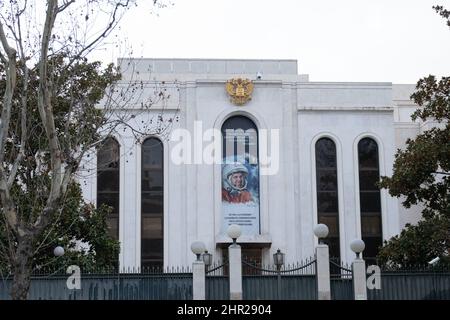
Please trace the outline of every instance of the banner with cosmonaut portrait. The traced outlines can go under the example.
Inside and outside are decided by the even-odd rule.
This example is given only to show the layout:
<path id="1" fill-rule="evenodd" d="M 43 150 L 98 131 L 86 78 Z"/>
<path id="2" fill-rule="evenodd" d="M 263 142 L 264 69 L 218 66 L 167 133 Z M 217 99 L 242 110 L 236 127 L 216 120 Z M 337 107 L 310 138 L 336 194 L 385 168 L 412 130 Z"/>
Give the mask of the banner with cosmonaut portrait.
<path id="1" fill-rule="evenodd" d="M 258 139 L 256 127 L 250 119 L 238 116 L 227 119 L 222 128 L 223 144 L 222 181 L 222 234 L 226 234 L 226 231 L 229 225 L 236 224 L 240 226 L 242 231 L 242 235 L 246 235 L 250 236 L 260 234 L 259 182 L 258 145 Z"/>

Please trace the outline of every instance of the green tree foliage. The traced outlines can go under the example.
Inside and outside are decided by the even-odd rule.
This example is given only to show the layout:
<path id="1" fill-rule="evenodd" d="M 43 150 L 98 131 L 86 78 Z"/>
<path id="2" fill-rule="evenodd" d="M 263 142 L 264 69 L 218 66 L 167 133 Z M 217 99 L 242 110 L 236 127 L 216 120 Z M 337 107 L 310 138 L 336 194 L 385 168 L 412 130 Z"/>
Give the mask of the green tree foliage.
<path id="1" fill-rule="evenodd" d="M 406 150 L 398 150 L 395 159 L 392 177 L 383 177 L 380 184 L 384 188 L 388 188 L 391 195 L 397 197 L 404 196 L 403 205 L 408 208 L 412 205 L 420 203 L 425 207 L 423 213 L 425 217 L 431 217 L 436 214 L 450 216 L 450 109 L 450 77 L 445 77 L 438 81 L 431 75 L 417 82 L 416 92 L 411 97 L 420 107 L 411 117 L 415 120 L 419 118 L 423 121 L 431 120 L 438 122 L 435 127 L 420 134 L 414 139 L 407 139 Z"/>
<path id="2" fill-rule="evenodd" d="M 101 268 L 116 268 L 119 251 L 119 242 L 111 237 L 108 232 L 107 217 L 111 209 L 104 205 L 97 209 L 92 204 L 84 202 L 80 186 L 77 182 L 71 182 L 60 210 L 53 223 L 46 228 L 36 240 L 36 253 L 33 257 L 32 266 L 34 271 L 40 270 L 59 271 L 64 272 L 69 265 L 77 265 L 83 270 L 93 270 Z M 0 219 L 0 267 L 4 276 L 12 269 L 6 251 L 6 247 L 9 241 L 6 236 L 6 224 Z M 56 246 L 62 246 L 65 250 L 63 257 L 55 257 L 53 251 Z M 33 210 L 23 196 L 19 205 L 26 207 L 28 212 Z"/>
<path id="3" fill-rule="evenodd" d="M 27 299 L 33 267 L 47 263 L 39 260 L 50 252 L 48 240 L 57 239 L 70 245 L 68 239 L 74 237 L 81 241 L 86 237 L 96 255 L 96 261 L 106 260 L 107 252 L 102 259 L 101 246 L 105 249 L 114 247 L 106 244 L 102 210 L 97 214 L 81 203 L 69 205 L 65 202 L 80 199 L 74 183 L 84 156 L 100 145 L 103 138 L 117 130 L 130 127 L 127 122 L 134 117 L 134 113 L 124 112 L 124 108 L 137 91 L 143 93 L 144 83 L 118 84 L 121 75 L 111 64 L 104 69 L 99 62 L 88 62 L 89 55 L 101 46 L 116 28 L 127 10 L 137 4 L 137 0 L 82 0 L 78 1 L 48 0 L 12 0 L 0 2 L 0 215 L 3 241 L 0 248 L 13 275 L 11 294 L 13 299 Z M 92 211 L 92 217 L 81 221 L 74 215 L 85 214 Z M 142 136 L 154 133 L 155 126 L 146 126 Z M 143 104 L 142 110 L 150 108 L 154 100 Z M 60 234 L 52 233 L 58 226 Z M 166 97 L 162 93 L 159 102 Z M 66 241 L 58 239 L 67 236 Z M 87 228 L 90 223 L 93 230 Z"/>
<path id="4" fill-rule="evenodd" d="M 445 254 L 446 250 L 450 247 L 450 219 L 444 216 L 436 216 L 422 220 L 416 225 L 407 224 L 400 234 L 390 239 L 383 247 L 377 257 L 379 264 L 395 268 L 396 267 L 404 268 L 404 267 L 421 265 L 426 266 L 428 262 L 437 257 L 441 258 L 438 264 L 450 264 L 450 257 Z"/>
<path id="5" fill-rule="evenodd" d="M 38 66 L 31 68 L 22 65 L 17 73 L 17 84 L 11 110 L 11 123 L 20 124 L 24 106 L 27 114 L 25 127 L 17 125 L 10 127 L 8 140 L 5 146 L 5 159 L 12 164 L 23 151 L 22 161 L 17 166 L 16 178 L 11 185 L 10 194 L 16 205 L 20 226 L 31 234 L 37 232 L 33 240 L 30 264 L 33 269 L 45 267 L 53 269 L 71 264 L 76 264 L 81 267 L 112 267 L 118 260 L 119 243 L 108 235 L 106 220 L 109 208 L 103 207 L 97 210 L 90 204 L 84 204 L 79 184 L 72 176 L 51 223 L 46 224 L 45 228 L 36 232 L 33 228 L 46 206 L 51 186 L 49 143 L 36 106 L 39 87 Z M 76 150 L 81 146 L 100 140 L 100 134 L 98 130 L 106 121 L 101 109 L 95 107 L 103 97 L 107 88 L 120 79 L 120 75 L 112 65 L 102 68 L 100 62 L 89 62 L 84 58 L 69 59 L 64 52 L 49 58 L 48 64 L 53 80 L 52 104 L 56 130 L 59 134 L 59 141 L 66 164 L 77 167 L 79 162 Z M 15 251 L 20 235 L 9 227 L 5 219 L 0 219 L 0 268 L 13 271 L 14 258 L 11 252 Z M 3 95 L 6 89 L 6 75 L 4 65 L 0 63 L 0 94 Z M 53 248 L 59 245 L 67 250 L 63 257 L 56 259 L 53 255 Z M 22 130 L 27 131 L 26 145 L 21 145 Z M 83 249 L 78 248 L 80 243 L 84 243 Z M 28 81 L 23 81 L 25 71 Z M 22 94 L 26 85 L 27 95 Z"/>
<path id="6" fill-rule="evenodd" d="M 390 195 L 397 197 L 404 196 L 403 205 L 407 208 L 420 203 L 424 208 L 422 212 L 423 218 L 417 226 L 407 225 L 400 235 L 396 236 L 385 242 L 378 255 L 379 262 L 385 265 L 404 267 L 408 265 L 423 264 L 437 257 L 441 258 L 440 263 L 450 263 L 446 257 L 450 248 L 450 122 L 450 77 L 445 77 L 438 81 L 431 75 L 417 82 L 416 92 L 410 97 L 421 107 L 411 116 L 415 120 L 419 118 L 423 121 L 435 121 L 436 126 L 407 141 L 405 150 L 398 150 L 395 159 L 392 177 L 383 177 L 379 186 L 389 189 Z"/>
<path id="7" fill-rule="evenodd" d="M 420 134 L 414 139 L 407 139 L 405 150 L 398 150 L 395 159 L 392 177 L 381 177 L 380 187 L 389 189 L 390 196 L 399 197 L 404 196 L 402 204 L 407 208 L 420 203 L 424 208 L 422 212 L 423 218 L 417 226 L 407 225 L 400 235 L 394 237 L 385 243 L 378 256 L 380 263 L 399 267 L 415 264 L 424 264 L 436 257 L 441 257 L 441 263 L 449 263 L 447 256 L 450 250 L 450 123 L 450 77 L 444 77 L 438 80 L 435 76 L 431 75 L 418 81 L 415 92 L 410 96 L 419 107 L 411 116 L 414 121 L 419 119 L 423 122 L 431 121 L 433 128 Z M 447 24 L 450 26 L 450 12 L 441 6 L 434 6 L 434 10 L 447 20 Z"/>

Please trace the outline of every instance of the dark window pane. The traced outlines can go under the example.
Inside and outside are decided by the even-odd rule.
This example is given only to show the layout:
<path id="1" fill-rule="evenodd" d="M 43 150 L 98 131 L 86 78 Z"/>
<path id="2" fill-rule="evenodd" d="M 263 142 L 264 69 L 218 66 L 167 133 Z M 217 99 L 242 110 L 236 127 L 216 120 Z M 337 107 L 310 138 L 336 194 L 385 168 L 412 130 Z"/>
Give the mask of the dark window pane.
<path id="1" fill-rule="evenodd" d="M 378 215 L 366 216 L 361 216 L 362 233 L 366 236 L 379 237 L 381 237 L 381 230 L 382 232 L 381 225 L 381 219 L 380 215 L 376 214 Z"/>
<path id="2" fill-rule="evenodd" d="M 316 146 L 316 168 L 336 168 L 336 150 L 334 142 L 328 138 L 322 138 L 317 141 Z"/>
<path id="3" fill-rule="evenodd" d="M 97 181 L 97 187 L 100 192 L 111 191 L 119 191 L 119 185 L 120 175 L 118 170 L 106 170 L 98 172 Z"/>
<path id="4" fill-rule="evenodd" d="M 144 239 L 162 239 L 163 237 L 162 221 L 162 217 L 142 217 L 142 225 L 143 223 L 141 237 Z"/>
<path id="5" fill-rule="evenodd" d="M 112 138 L 107 138 L 103 144 L 100 147 L 97 152 L 97 169 L 99 170 L 111 168 L 118 168 L 119 166 L 120 155 L 119 150 L 120 150 L 118 142 Z"/>
<path id="6" fill-rule="evenodd" d="M 159 169 L 145 170 L 142 171 L 142 191 L 148 191 L 163 190 L 163 177 L 162 168 Z"/>
<path id="7" fill-rule="evenodd" d="M 339 229 L 338 216 L 336 215 L 332 215 L 328 216 L 324 215 L 320 215 L 319 218 L 318 222 L 321 223 L 326 224 L 329 229 L 329 237 L 338 237 L 339 235 Z"/>
<path id="8" fill-rule="evenodd" d="M 143 237 L 142 242 L 142 259 L 163 259 L 163 239 L 144 239 Z"/>
<path id="9" fill-rule="evenodd" d="M 118 142 L 113 138 L 108 137 L 104 140 L 97 152 L 97 207 L 100 207 L 103 203 L 113 208 L 107 221 L 110 235 L 117 240 L 119 239 L 119 203 L 120 193 L 119 195 L 120 187 L 120 147 Z"/>
<path id="10" fill-rule="evenodd" d="M 362 239 L 366 246 L 363 255 L 368 258 L 374 258 L 378 252 L 378 247 L 382 242 L 381 200 L 380 195 L 380 191 L 376 184 L 379 180 L 379 159 L 377 142 L 370 138 L 363 138 L 358 144 L 359 176 L 360 192 L 361 226 Z"/>
<path id="11" fill-rule="evenodd" d="M 149 138 L 144 141 L 142 148 L 141 194 L 141 265 L 144 267 L 162 267 L 163 263 L 163 247 L 164 243 L 163 222 L 163 186 L 164 182 L 163 171 L 163 146 L 161 141 L 155 138 Z"/>
<path id="12" fill-rule="evenodd" d="M 318 210 L 319 214 L 322 213 L 332 213 L 330 212 L 337 213 L 338 211 L 338 205 L 337 192 L 318 192 L 317 195 L 318 206 Z"/>
<path id="13" fill-rule="evenodd" d="M 360 169 L 367 168 L 378 168 L 378 148 L 377 144 L 373 139 L 369 138 L 363 138 L 358 144 L 359 165 Z"/>
<path id="14" fill-rule="evenodd" d="M 317 208 L 318 206 L 318 222 L 327 225 L 329 229 L 329 235 L 324 241 L 329 247 L 330 253 L 330 257 L 336 259 L 340 259 L 339 234 L 339 214 L 338 203 L 337 170 L 336 147 L 334 142 L 328 138 L 322 138 L 317 141 L 315 146 L 316 166 Z"/>
<path id="15" fill-rule="evenodd" d="M 142 168 L 149 169 L 162 169 L 163 165 L 163 146 L 161 142 L 157 139 L 153 138 L 148 138 L 150 139 L 145 140 L 142 149 L 143 154 L 142 155 Z"/>
<path id="16" fill-rule="evenodd" d="M 329 257 L 334 260 L 339 260 L 340 258 L 340 249 L 339 238 L 337 237 L 331 237 L 329 236 L 324 239 L 323 238 L 323 242 L 329 246 Z"/>
<path id="17" fill-rule="evenodd" d="M 360 202 L 361 212 L 362 214 L 367 213 L 372 213 L 376 212 L 381 213 L 380 191 L 361 191 L 360 194 Z"/>
<path id="18" fill-rule="evenodd" d="M 379 181 L 379 175 L 378 170 L 360 170 L 359 175 L 360 186 L 360 190 L 364 191 L 365 190 L 374 190 L 378 191 L 379 189 L 377 185 L 376 185 Z"/>
<path id="19" fill-rule="evenodd" d="M 317 190 L 320 191 L 337 191 L 337 182 L 336 171 L 332 170 L 323 170 L 319 169 L 318 171 L 317 169 Z"/>
<path id="20" fill-rule="evenodd" d="M 221 133 L 222 131 L 222 138 L 223 146 L 222 155 L 224 159 L 227 155 L 242 156 L 246 156 L 248 161 L 250 161 L 249 156 L 254 156 L 253 163 L 258 162 L 258 131 L 256 126 L 251 119 L 241 116 L 234 116 L 227 119 L 222 126 Z M 227 144 L 229 148 L 233 149 L 227 151 Z"/>
<path id="21" fill-rule="evenodd" d="M 142 213 L 143 215 L 150 214 L 163 214 L 163 195 L 152 195 L 144 193 L 142 195 Z"/>
<path id="22" fill-rule="evenodd" d="M 152 152 L 158 152 L 158 148 L 151 149 L 147 148 L 145 148 L 144 150 L 143 148 L 144 154 L 142 165 L 143 169 L 161 169 L 163 164 L 162 163 L 162 159 L 158 157 L 156 157 L 150 154 Z"/>
<path id="23" fill-rule="evenodd" d="M 374 237 L 364 237 L 363 235 L 362 240 L 363 240 L 365 244 L 365 248 L 363 252 L 364 259 L 365 259 L 367 263 L 367 260 L 373 260 L 370 262 L 374 262 L 374 258 L 378 255 L 379 249 L 382 245 L 382 241 L 380 236 Z"/>

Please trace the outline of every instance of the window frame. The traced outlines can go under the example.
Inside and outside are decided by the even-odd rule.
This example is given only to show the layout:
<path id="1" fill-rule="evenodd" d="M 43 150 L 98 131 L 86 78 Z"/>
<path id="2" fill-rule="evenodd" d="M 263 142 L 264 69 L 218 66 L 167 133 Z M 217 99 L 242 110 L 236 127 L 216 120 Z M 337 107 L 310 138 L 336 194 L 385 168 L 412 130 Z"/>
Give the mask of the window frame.
<path id="1" fill-rule="evenodd" d="M 117 139 L 111 136 L 107 136 L 103 141 L 101 145 L 97 150 L 97 173 L 96 196 L 96 204 L 98 209 L 102 204 L 107 204 L 107 202 L 100 202 L 99 200 L 102 196 L 106 195 L 110 195 L 115 198 L 114 203 L 117 203 L 117 207 L 113 206 L 113 210 L 108 214 L 107 221 L 114 219 L 116 220 L 116 230 L 117 230 L 115 234 L 109 233 L 115 240 L 119 240 L 120 234 L 120 191 L 120 167 L 121 163 L 120 158 L 120 144 Z M 113 167 L 103 167 L 110 164 L 100 164 L 98 160 L 102 157 L 100 152 L 107 152 L 103 149 L 110 144 L 108 143 L 112 143 L 115 148 L 112 152 L 114 152 L 117 158 L 116 163 Z M 104 190 L 100 190 L 99 178 L 103 172 L 113 172 L 118 177 L 115 177 L 116 186 L 109 189 Z"/>
<path id="2" fill-rule="evenodd" d="M 380 180 L 380 150 L 378 142 L 372 137 L 368 136 L 360 139 L 357 144 L 358 176 L 360 220 L 361 239 L 366 243 L 366 248 L 364 252 L 365 259 L 375 262 L 378 251 L 383 242 L 383 219 L 382 194 L 380 189 L 374 184 Z M 377 228 L 377 233 L 366 234 L 363 230 L 371 230 L 372 226 L 364 225 L 364 221 L 373 219 L 363 219 L 377 217 L 379 221 Z M 372 147 L 373 149 L 362 150 L 363 147 Z M 369 181 L 375 176 L 377 177 L 377 181 Z M 371 198 L 369 203 L 367 197 L 374 194 Z M 367 252 L 371 252 L 376 254 L 367 254 Z M 372 163 L 372 165 L 367 165 L 367 162 Z M 362 181 L 362 179 L 368 179 L 368 181 Z M 364 163 L 361 161 L 364 156 Z M 373 201 L 376 201 L 375 207 Z M 373 187 L 369 186 L 373 183 Z M 370 141 L 370 144 L 365 143 Z"/>
<path id="3" fill-rule="evenodd" d="M 140 219 L 141 223 L 140 230 L 140 264 L 141 268 L 153 268 L 162 269 L 164 265 L 164 185 L 165 181 L 164 172 L 164 144 L 158 137 L 148 137 L 142 142 L 141 147 L 140 194 Z M 146 226 L 144 221 L 149 221 L 157 218 L 161 221 L 158 229 L 157 227 L 158 236 L 154 237 L 144 238 L 144 229 L 151 226 Z M 144 212 L 144 201 L 149 200 L 155 200 L 151 198 L 159 198 L 159 203 L 158 208 L 160 208 L 160 212 Z M 152 152 L 158 152 L 158 155 L 154 155 L 158 160 L 155 166 L 147 165 L 144 160 L 146 157 L 146 152 L 151 152 L 153 147 L 158 147 Z M 147 184 L 153 176 L 155 179 L 155 175 L 146 175 L 146 171 L 156 172 L 158 184 L 153 190 L 151 186 L 144 184 L 144 179 L 148 179 Z M 154 256 L 144 254 L 156 244 L 157 250 Z M 153 140 L 154 145 L 146 146 L 146 143 L 151 144 Z"/>
<path id="4" fill-rule="evenodd" d="M 340 228 L 339 191 L 339 175 L 338 170 L 337 147 L 335 141 L 329 137 L 323 136 L 316 140 L 314 144 L 315 174 L 317 217 L 317 222 L 321 223 L 322 218 L 335 218 L 335 225 L 333 229 L 329 226 L 330 232 L 332 229 L 336 230 L 336 234 L 330 235 L 323 241 L 329 245 L 330 253 L 330 259 L 337 260 L 341 260 L 341 248 L 340 239 L 341 241 Z M 329 146 L 333 146 L 332 150 L 327 151 L 326 156 L 331 156 L 333 158 L 331 165 L 324 166 L 320 165 L 320 159 L 319 152 L 324 151 L 325 147 L 319 145 L 326 141 Z M 335 207 L 333 211 L 320 211 L 322 206 L 319 202 L 322 197 L 320 195 L 331 195 Z M 326 172 L 331 176 L 333 188 L 320 183 L 319 179 L 322 178 L 327 177 Z M 321 190 L 320 190 L 321 186 L 325 187 Z"/>

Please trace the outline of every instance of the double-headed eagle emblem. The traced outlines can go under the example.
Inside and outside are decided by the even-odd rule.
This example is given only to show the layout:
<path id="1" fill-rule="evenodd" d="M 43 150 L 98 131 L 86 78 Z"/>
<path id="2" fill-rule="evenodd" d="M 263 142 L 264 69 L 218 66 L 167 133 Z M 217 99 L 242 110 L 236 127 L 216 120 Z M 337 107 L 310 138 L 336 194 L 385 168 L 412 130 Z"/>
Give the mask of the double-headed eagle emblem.
<path id="1" fill-rule="evenodd" d="M 234 78 L 227 81 L 226 86 L 226 92 L 230 95 L 230 99 L 235 105 L 242 106 L 251 99 L 251 95 L 253 91 L 253 84 L 250 79 Z"/>

